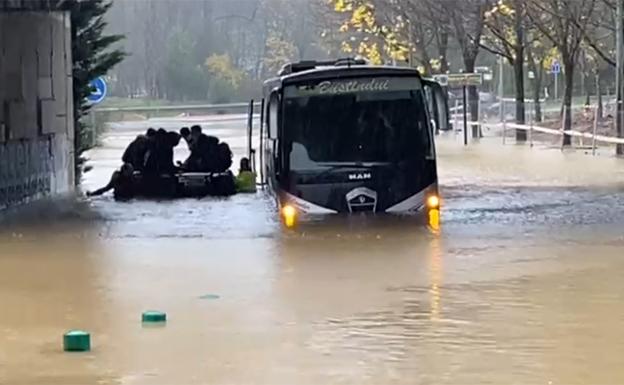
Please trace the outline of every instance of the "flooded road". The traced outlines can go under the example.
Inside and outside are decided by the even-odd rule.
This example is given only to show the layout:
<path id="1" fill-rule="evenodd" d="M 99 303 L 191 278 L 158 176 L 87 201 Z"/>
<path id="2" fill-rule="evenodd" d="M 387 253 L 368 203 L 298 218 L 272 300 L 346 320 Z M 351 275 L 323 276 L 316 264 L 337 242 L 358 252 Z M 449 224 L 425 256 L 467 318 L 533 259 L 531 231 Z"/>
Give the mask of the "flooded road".
<path id="1" fill-rule="evenodd" d="M 624 160 L 486 142 L 464 148 L 452 136 L 438 138 L 439 168 L 444 204 L 440 231 L 405 223 L 370 219 L 306 227 L 289 233 L 280 229 L 272 202 L 260 194 L 218 199 L 117 203 L 105 196 L 69 210 L 55 223 L 45 220 L 37 226 L 14 224 L 3 226 L 0 249 L 0 384 L 565 384 L 624 384 Z M 137 123 L 119 125 L 103 139 L 103 147 L 88 153 L 93 170 L 85 178 L 85 190 L 106 183 L 126 144 L 137 134 Z M 228 119 L 203 123 L 206 131 L 227 141 L 239 157 L 245 152 L 244 120 Z M 73 327 L 91 331 L 93 350 L 86 354 L 62 353 L 62 334 Z M 140 323 L 141 312 L 151 309 L 167 311 L 169 321 L 165 327 L 145 328 Z M 177 129 L 182 122 L 164 121 L 151 124 Z"/>

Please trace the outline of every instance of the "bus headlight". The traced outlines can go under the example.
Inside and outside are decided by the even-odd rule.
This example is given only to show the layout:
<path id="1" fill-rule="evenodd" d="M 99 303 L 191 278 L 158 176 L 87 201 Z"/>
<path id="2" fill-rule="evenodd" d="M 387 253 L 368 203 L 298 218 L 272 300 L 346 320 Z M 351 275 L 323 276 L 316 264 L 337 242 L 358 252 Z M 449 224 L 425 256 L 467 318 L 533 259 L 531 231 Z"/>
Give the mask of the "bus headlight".
<path id="1" fill-rule="evenodd" d="M 432 209 L 439 209 L 440 207 L 440 198 L 436 195 L 432 195 L 428 197 L 426 202 L 427 206 L 427 208 Z"/>
<path id="2" fill-rule="evenodd" d="M 297 212 L 296 208 L 290 205 L 286 205 L 282 207 L 281 213 L 283 217 L 284 221 L 284 224 L 289 228 L 294 226 L 296 222 Z"/>

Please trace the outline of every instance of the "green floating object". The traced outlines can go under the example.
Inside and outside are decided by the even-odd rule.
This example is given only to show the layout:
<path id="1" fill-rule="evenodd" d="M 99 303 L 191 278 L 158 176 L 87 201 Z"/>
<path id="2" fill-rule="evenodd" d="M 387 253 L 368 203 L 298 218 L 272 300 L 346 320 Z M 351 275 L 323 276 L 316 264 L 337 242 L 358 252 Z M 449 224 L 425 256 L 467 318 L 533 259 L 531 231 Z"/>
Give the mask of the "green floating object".
<path id="1" fill-rule="evenodd" d="M 72 330 L 64 334 L 63 340 L 64 346 L 64 351 L 69 352 L 85 352 L 90 351 L 91 346 L 90 341 L 90 334 L 87 332 L 79 330 Z"/>
<path id="2" fill-rule="evenodd" d="M 147 311 L 142 314 L 142 322 L 147 323 L 159 323 L 166 322 L 166 313 L 158 311 Z"/>

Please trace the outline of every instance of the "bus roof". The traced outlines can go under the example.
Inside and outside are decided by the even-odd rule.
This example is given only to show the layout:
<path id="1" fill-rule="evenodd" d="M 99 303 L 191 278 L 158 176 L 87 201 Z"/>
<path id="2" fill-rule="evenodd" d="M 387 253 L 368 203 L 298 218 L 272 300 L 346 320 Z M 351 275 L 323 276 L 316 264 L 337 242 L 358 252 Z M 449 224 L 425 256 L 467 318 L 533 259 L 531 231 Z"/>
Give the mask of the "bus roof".
<path id="1" fill-rule="evenodd" d="M 268 95 L 273 89 L 282 87 L 289 84 L 298 83 L 302 81 L 332 79 L 373 76 L 408 76 L 422 78 L 418 70 L 407 67 L 383 66 L 379 66 L 356 64 L 358 65 L 324 65 L 311 68 L 296 72 L 289 73 L 264 81 L 264 95 Z"/>

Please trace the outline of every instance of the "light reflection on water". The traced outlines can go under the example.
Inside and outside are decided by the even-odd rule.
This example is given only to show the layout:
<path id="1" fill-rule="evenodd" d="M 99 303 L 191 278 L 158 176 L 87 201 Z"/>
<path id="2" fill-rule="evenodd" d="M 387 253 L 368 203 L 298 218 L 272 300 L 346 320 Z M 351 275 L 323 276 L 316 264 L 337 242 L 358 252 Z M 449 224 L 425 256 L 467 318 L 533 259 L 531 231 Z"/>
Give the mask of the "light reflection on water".
<path id="1" fill-rule="evenodd" d="M 219 199 L 117 203 L 107 196 L 80 203 L 60 203 L 35 210 L 24 219 L 3 221 L 0 252 L 0 384 L 153 384 L 254 383 L 277 384 L 550 383 L 623 383 L 624 329 L 623 283 L 624 165 L 614 159 L 486 143 L 464 149 L 446 138 L 439 142 L 441 184 L 444 202 L 439 230 L 416 222 L 380 218 L 337 218 L 284 231 L 278 222 L 273 202 L 262 194 Z M 94 170 L 85 179 L 86 189 L 106 182 L 126 142 L 137 133 L 121 130 L 105 138 L 106 147 L 89 153 Z M 78 326 L 92 331 L 94 351 L 85 355 L 68 355 L 59 351 L 62 332 Z M 221 122 L 207 126 L 215 133 L 231 138 L 239 157 L 245 148 L 239 122 Z M 139 321 L 141 311 L 154 308 L 168 312 L 169 323 L 162 329 L 143 329 Z"/>

